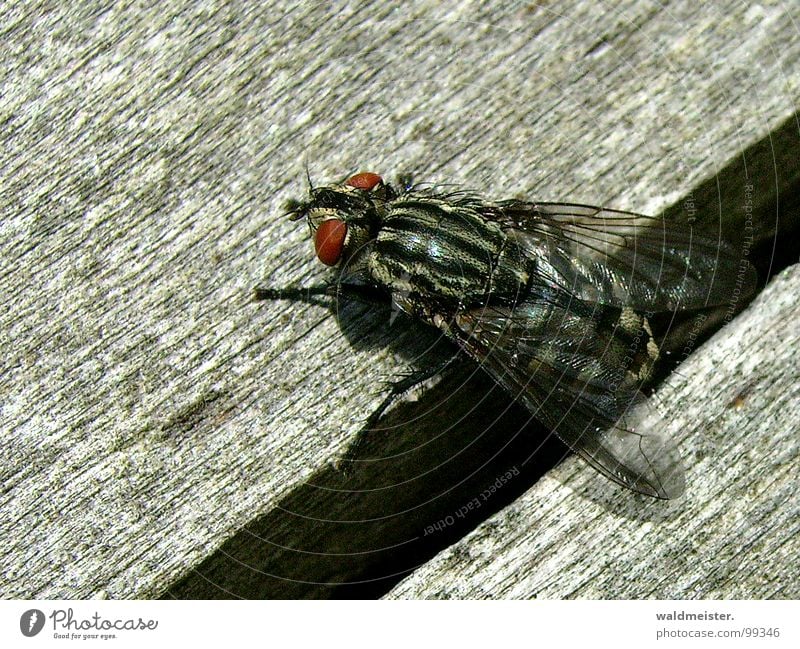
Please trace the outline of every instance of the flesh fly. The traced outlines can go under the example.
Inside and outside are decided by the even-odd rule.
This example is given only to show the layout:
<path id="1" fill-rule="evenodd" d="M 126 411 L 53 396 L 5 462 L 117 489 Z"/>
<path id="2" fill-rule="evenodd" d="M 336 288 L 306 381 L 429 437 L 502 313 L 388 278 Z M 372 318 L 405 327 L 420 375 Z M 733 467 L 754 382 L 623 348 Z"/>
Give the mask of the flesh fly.
<path id="1" fill-rule="evenodd" d="M 720 307 L 728 303 L 734 291 L 743 297 L 755 290 L 755 270 L 727 244 L 693 231 L 690 225 L 670 223 L 659 218 L 580 204 L 531 202 L 519 200 L 489 201 L 472 192 L 446 191 L 404 183 L 393 187 L 375 173 L 359 173 L 340 183 L 311 188 L 308 200 L 289 203 L 291 218 L 308 220 L 318 260 L 337 269 L 336 280 L 325 287 L 256 290 L 258 299 L 303 299 L 322 294 L 391 301 L 395 308 L 441 331 L 575 452 L 608 478 L 634 491 L 660 498 L 676 498 L 684 489 L 684 473 L 675 443 L 665 434 L 666 424 L 647 405 L 641 388 L 649 380 L 660 353 L 649 323 L 654 314 Z M 413 383 L 401 381 L 395 394 Z"/>

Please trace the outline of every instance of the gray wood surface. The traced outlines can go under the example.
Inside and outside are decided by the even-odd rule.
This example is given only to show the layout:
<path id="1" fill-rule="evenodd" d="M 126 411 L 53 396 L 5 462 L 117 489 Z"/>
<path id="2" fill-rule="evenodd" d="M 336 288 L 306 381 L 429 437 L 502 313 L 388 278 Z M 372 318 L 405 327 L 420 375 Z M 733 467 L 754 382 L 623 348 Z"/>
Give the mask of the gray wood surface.
<path id="1" fill-rule="evenodd" d="M 638 563 L 639 595 L 786 595 L 778 579 L 795 560 L 797 528 L 776 514 L 794 495 L 798 442 L 772 404 L 796 405 L 792 365 L 783 366 L 786 395 L 756 391 L 717 423 L 704 419 L 681 431 L 681 442 L 710 468 L 686 501 L 665 505 L 614 492 L 607 500 L 589 495 L 602 480 L 572 460 L 539 484 L 531 473 L 498 496 L 489 507 L 436 536 L 423 533 L 515 461 L 492 450 L 504 433 L 520 431 L 526 417 L 508 407 L 470 409 L 488 393 L 495 407 L 503 398 L 476 380 L 463 396 L 446 383 L 400 414 L 399 433 L 378 443 L 378 452 L 401 460 L 371 464 L 350 479 L 331 468 L 381 397 L 378 383 L 419 362 L 432 338 L 356 304 L 333 316 L 321 306 L 251 303 L 252 286 L 310 283 L 326 275 L 311 253 L 306 227 L 281 218 L 281 202 L 306 192 L 306 163 L 316 183 L 366 169 L 486 190 L 491 196 L 575 200 L 656 214 L 667 208 L 733 238 L 751 226 L 764 263 L 798 256 L 784 238 L 771 256 L 775 217 L 791 224 L 784 199 L 776 208 L 776 194 L 797 186 L 798 164 L 780 131 L 796 135 L 800 12 L 789 3 L 680 2 L 658 3 L 533 3 L 373 3 L 345 6 L 241 3 L 112 8 L 93 2 L 59 6 L 32 2 L 5 3 L 0 52 L 0 396 L 0 596 L 9 597 L 291 596 L 376 595 L 506 504 L 525 543 L 553 542 L 589 516 L 595 530 L 628 529 L 640 555 L 683 557 L 675 587 L 667 587 Z M 521 570 L 504 572 L 516 555 L 480 528 L 456 547 L 475 572 L 456 589 L 442 570 L 399 586 L 395 595 L 633 596 L 634 587 L 587 572 L 533 586 Z M 750 369 L 762 387 L 776 360 L 769 347 L 746 347 L 763 355 L 739 360 L 741 337 L 726 342 L 725 329 L 695 362 L 700 370 L 716 360 L 712 375 L 684 394 L 694 375 L 682 370 L 677 394 L 701 402 L 735 397 Z M 703 515 L 714 526 L 680 544 L 664 539 L 677 517 Z M 760 305 L 764 313 L 787 314 L 793 275 L 785 275 Z M 576 564 L 609 573 L 623 548 L 606 544 L 600 564 L 572 556 Z M 441 403 L 449 437 L 416 417 Z M 509 554 L 501 567 L 467 561 L 486 547 Z M 532 501 L 562 524 L 546 528 L 523 505 Z M 796 339 L 797 319 L 784 320 L 781 341 Z M 707 554 L 725 537 L 729 554 Z M 763 481 L 745 483 L 758 466 L 764 467 Z M 455 556 L 451 551 L 430 564 L 433 571 Z M 759 574 L 752 562 L 774 549 Z M 731 571 L 736 560 L 754 570 Z"/>

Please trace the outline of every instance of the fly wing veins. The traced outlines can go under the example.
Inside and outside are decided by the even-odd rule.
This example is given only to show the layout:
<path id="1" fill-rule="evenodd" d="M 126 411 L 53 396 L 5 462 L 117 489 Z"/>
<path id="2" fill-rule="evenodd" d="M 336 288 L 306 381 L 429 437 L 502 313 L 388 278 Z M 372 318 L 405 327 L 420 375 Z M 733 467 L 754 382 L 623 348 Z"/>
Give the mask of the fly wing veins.
<path id="1" fill-rule="evenodd" d="M 582 305 L 594 309 L 588 313 L 574 304 L 568 308 L 532 300 L 518 305 L 513 309 L 485 307 L 458 313 L 445 329 L 480 366 L 572 449 L 599 471 L 614 481 L 637 492 L 665 499 L 678 497 L 685 488 L 684 472 L 677 447 L 666 433 L 666 425 L 639 389 L 657 359 L 646 319 L 628 310 L 608 309 Z"/>

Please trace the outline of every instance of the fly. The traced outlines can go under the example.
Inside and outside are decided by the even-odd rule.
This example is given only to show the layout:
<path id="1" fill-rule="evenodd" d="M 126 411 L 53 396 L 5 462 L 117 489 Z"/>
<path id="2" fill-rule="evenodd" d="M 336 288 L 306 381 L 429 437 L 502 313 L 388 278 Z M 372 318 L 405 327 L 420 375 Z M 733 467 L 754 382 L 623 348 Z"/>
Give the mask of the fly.
<path id="1" fill-rule="evenodd" d="M 647 399 L 640 390 L 651 376 L 660 352 L 649 323 L 654 314 L 717 307 L 727 304 L 734 293 L 744 297 L 755 290 L 755 270 L 728 245 L 659 218 L 580 204 L 527 202 L 519 200 L 489 201 L 469 191 L 444 192 L 403 182 L 396 188 L 374 173 L 359 173 L 340 183 L 310 188 L 309 200 L 289 203 L 290 218 L 308 220 L 317 257 L 323 264 L 338 268 L 335 283 L 307 288 L 255 289 L 258 299 L 309 299 L 313 295 L 339 295 L 374 301 L 391 301 L 395 308 L 440 330 L 557 436 L 603 475 L 634 491 L 662 499 L 678 497 L 684 490 L 684 475 L 677 447 L 665 432 L 667 424 L 651 411 L 644 425 L 639 415 Z M 392 398 L 419 380 L 417 376 L 394 385 L 393 392 L 367 422 L 374 425 Z"/>

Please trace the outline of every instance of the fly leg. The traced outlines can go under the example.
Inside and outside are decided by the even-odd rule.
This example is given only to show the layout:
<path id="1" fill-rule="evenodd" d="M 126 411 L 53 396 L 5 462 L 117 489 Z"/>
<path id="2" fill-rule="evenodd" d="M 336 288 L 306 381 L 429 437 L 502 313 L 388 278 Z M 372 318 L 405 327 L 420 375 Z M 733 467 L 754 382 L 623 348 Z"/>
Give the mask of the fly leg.
<path id="1" fill-rule="evenodd" d="M 387 410 L 409 392 L 431 379 L 452 370 L 467 358 L 458 353 L 430 367 L 413 371 L 397 380 L 388 384 L 388 393 L 381 403 L 372 413 L 365 422 L 353 441 L 337 464 L 337 468 L 347 474 L 353 473 L 355 463 L 367 461 L 359 458 L 367 444 L 370 433 L 376 432 L 378 424 L 385 414 Z"/>
<path id="2" fill-rule="evenodd" d="M 358 458 L 363 452 L 370 432 L 374 432 L 376 428 L 388 409 L 414 388 L 437 376 L 445 374 L 467 358 L 463 354 L 457 353 L 442 361 L 420 370 L 416 370 L 388 384 L 388 393 L 378 407 L 368 418 L 352 443 L 337 464 L 337 468 L 347 474 L 352 474 L 356 462 L 363 461 Z M 324 303 L 325 298 L 345 298 L 368 304 L 386 304 L 391 299 L 388 293 L 375 286 L 338 281 L 338 282 L 307 287 L 263 288 L 255 288 L 254 293 L 254 300 L 285 300 L 316 304 Z"/>
<path id="3" fill-rule="evenodd" d="M 387 294 L 376 287 L 362 284 L 353 284 L 342 282 L 338 282 L 305 287 L 264 288 L 258 287 L 254 289 L 254 300 L 285 300 L 316 304 L 323 302 L 320 298 L 326 297 L 343 298 L 351 299 L 368 304 L 383 303 L 387 302 Z"/>

